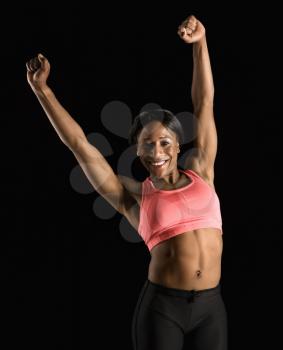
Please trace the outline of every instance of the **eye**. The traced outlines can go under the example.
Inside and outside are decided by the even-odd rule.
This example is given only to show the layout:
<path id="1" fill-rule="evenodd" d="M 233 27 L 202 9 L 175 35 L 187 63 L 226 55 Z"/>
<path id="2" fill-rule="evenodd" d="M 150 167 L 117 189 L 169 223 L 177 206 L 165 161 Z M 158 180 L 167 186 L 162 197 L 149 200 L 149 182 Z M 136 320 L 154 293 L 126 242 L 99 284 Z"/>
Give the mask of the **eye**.
<path id="1" fill-rule="evenodd" d="M 145 142 L 144 147 L 150 148 L 148 147 L 153 147 L 153 144 L 151 143 L 146 143 Z M 161 143 L 163 146 L 166 146 L 170 144 L 170 142 L 164 141 Z"/>

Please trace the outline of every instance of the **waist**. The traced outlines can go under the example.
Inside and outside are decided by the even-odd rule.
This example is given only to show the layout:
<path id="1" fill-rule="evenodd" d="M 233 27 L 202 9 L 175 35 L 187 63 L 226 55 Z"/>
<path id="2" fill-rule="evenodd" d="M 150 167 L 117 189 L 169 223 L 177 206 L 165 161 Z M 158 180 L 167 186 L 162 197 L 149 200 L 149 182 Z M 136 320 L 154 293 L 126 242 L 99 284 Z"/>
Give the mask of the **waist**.
<path id="1" fill-rule="evenodd" d="M 168 287 L 154 282 L 149 279 L 147 279 L 147 283 L 152 291 L 155 291 L 159 293 L 174 296 L 185 298 L 206 296 L 215 295 L 221 293 L 221 283 L 219 282 L 215 284 L 215 285 L 209 288 L 196 289 L 192 288 L 187 289 Z"/>
<path id="2" fill-rule="evenodd" d="M 200 261 L 196 260 L 173 258 L 174 259 L 166 259 L 166 261 L 160 262 L 151 260 L 148 271 L 148 279 L 155 283 L 174 288 L 174 287 L 182 289 L 204 289 L 212 287 L 219 283 L 221 276 L 221 258 L 210 260 L 210 264 L 204 264 Z"/>

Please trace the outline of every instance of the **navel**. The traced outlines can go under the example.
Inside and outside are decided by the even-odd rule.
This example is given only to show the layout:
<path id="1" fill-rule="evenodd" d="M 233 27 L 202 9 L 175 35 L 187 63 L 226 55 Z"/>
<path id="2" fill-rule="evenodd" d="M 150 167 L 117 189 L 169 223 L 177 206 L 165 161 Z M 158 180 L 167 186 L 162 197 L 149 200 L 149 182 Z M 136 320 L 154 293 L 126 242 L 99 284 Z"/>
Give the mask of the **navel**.
<path id="1" fill-rule="evenodd" d="M 201 278 L 201 271 L 199 270 L 197 270 L 196 273 L 197 278 Z"/>

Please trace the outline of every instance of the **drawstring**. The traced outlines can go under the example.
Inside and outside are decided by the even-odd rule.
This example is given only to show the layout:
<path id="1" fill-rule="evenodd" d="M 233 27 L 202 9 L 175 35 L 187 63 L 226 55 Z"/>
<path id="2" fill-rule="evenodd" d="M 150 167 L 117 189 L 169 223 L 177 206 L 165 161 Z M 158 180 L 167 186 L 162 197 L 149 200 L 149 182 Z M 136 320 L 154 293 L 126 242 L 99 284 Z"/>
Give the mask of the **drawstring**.
<path id="1" fill-rule="evenodd" d="M 189 302 L 194 302 L 195 298 L 195 296 L 197 293 L 197 291 L 195 290 L 190 291 L 190 293 L 191 293 L 187 300 Z"/>

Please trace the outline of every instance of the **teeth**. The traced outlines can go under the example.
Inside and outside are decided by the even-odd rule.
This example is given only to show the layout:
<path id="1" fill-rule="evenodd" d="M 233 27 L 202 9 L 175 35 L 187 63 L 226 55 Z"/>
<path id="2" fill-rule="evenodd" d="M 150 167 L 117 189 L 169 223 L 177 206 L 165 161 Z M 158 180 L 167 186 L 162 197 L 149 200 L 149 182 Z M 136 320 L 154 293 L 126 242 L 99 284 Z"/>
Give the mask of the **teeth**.
<path id="1" fill-rule="evenodd" d="M 162 161 L 158 163 L 150 163 L 153 165 L 162 165 L 166 162 L 164 161 Z"/>

